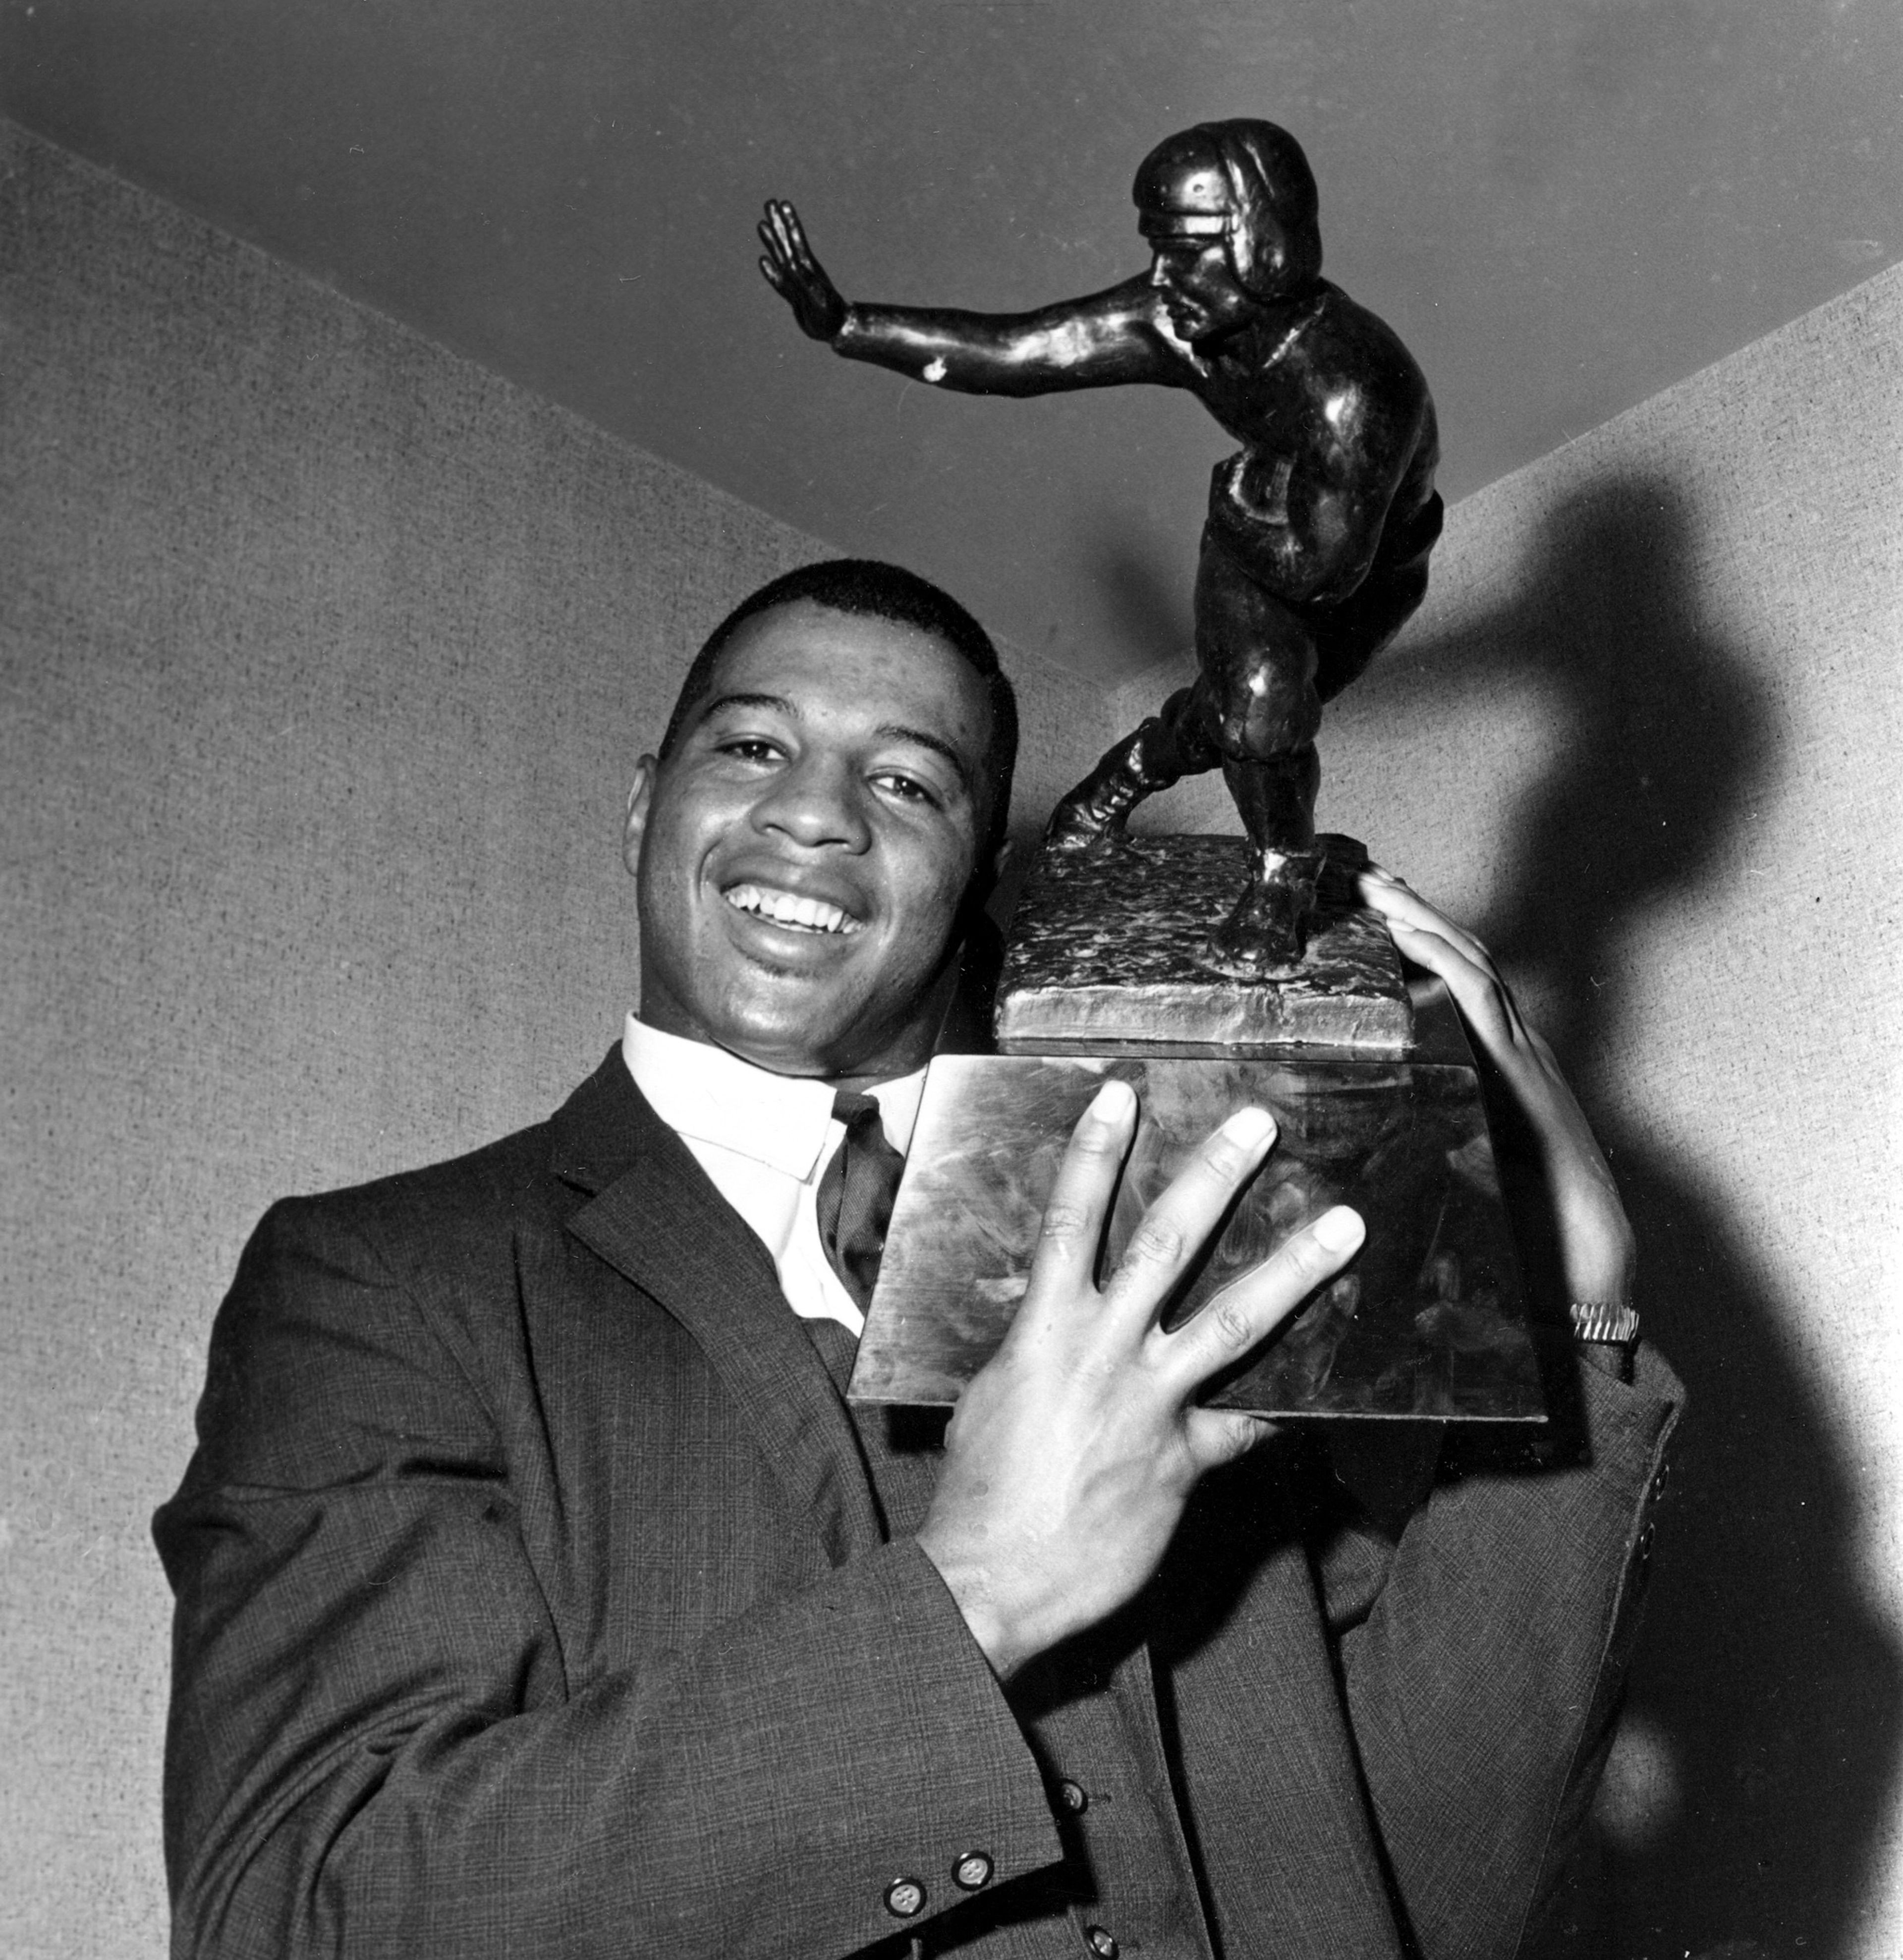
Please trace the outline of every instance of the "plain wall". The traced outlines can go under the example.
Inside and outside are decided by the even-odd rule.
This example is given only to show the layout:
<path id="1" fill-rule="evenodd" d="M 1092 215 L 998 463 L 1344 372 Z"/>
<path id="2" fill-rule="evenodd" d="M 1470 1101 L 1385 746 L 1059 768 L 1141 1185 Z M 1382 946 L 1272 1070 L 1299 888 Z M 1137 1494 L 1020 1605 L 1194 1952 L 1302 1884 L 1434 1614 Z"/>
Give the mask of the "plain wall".
<path id="1" fill-rule="evenodd" d="M 0 1954 L 132 1960 L 164 1948 L 158 1803 L 169 1603 L 146 1523 L 184 1467 L 210 1318 L 248 1233 L 269 1201 L 448 1154 L 545 1115 L 601 1056 L 634 997 L 633 887 L 619 861 L 619 823 L 635 757 L 657 738 L 686 657 L 728 605 L 769 575 L 828 549 L 43 143 L 0 124 L 0 810 L 6 867 L 0 915 L 10 1064 L 0 1075 L 6 1244 L 0 1550 Z M 1020 657 L 1023 809 L 1042 812 L 1082 765 L 1075 682 Z"/>
<path id="2" fill-rule="evenodd" d="M 1098 291 L 1144 268 L 1129 190 L 1140 159 L 1171 131 L 1212 116 L 1269 116 L 1300 138 L 1318 180 L 1329 275 L 1391 324 L 1430 377 L 1445 432 L 1443 487 L 1467 494 L 1903 258 L 1903 46 L 1894 0 L 457 0 L 454 9 L 339 0 L 18 0 L 0 9 L 0 111 L 813 534 L 920 566 L 958 592 L 988 590 L 994 630 L 1119 681 L 1186 645 L 1194 533 L 1211 464 L 1235 446 L 1192 399 L 1173 390 L 1125 387 L 1045 400 L 978 402 L 831 358 L 803 338 L 756 273 L 753 229 L 768 195 L 794 199 L 827 267 L 852 298 L 1013 310 Z M 1134 549 L 1173 599 L 1164 632 L 1153 637 L 1106 567 Z"/>
<path id="3" fill-rule="evenodd" d="M 1898 1867 L 1902 1523 L 1903 967 L 1896 939 L 1903 861 L 1903 272 L 1892 270 L 1453 508 L 1423 609 L 1387 657 L 1329 713 L 1319 815 L 1475 928 L 1509 971 L 1580 1087 L 1640 1227 L 1644 1322 L 1688 1382 L 1691 1413 L 1656 1552 L 1651 1621 L 1606 1802 L 1616 1954 L 1678 1955 L 1747 1936 L 1780 1953 L 1892 1955 L 1903 1949 Z M 1172 829 L 1233 827 L 1220 786 L 1208 779 L 1153 802 L 1143 821 Z M 1119 718 L 1131 726 L 1187 669 L 1123 689 Z"/>
<path id="4" fill-rule="evenodd" d="M 269 1199 L 442 1154 L 541 1115 L 599 1055 L 632 990 L 631 896 L 614 845 L 630 764 L 657 730 L 683 655 L 734 596 L 821 547 L 70 158 L 0 126 L 0 786 L 5 826 L 6 1184 L 6 1483 L 0 1510 L 6 1771 L 0 1774 L 0 1951 L 62 1960 L 130 1960 L 162 1945 L 157 1796 L 167 1599 L 145 1522 L 183 1465 L 209 1317 L 249 1228 Z M 1733 1936 L 1814 1956 L 1895 1952 L 1898 1542 L 1903 1456 L 1887 1385 L 1896 1359 L 1894 906 L 1898 275 L 1889 274 L 1453 511 L 1421 619 L 1329 719 L 1322 814 L 1479 925 L 1535 1001 L 1604 1128 L 1645 1235 L 1647 1319 L 1693 1386 L 1695 1414 L 1655 1564 L 1654 1619 L 1604 1821 L 1621 1953 L 1694 1952 Z M 1165 681 L 1094 692 L 1018 657 L 1029 740 L 1018 809 L 1032 820 Z M 1220 789 L 1205 783 L 1152 807 L 1173 828 L 1234 828 Z"/>

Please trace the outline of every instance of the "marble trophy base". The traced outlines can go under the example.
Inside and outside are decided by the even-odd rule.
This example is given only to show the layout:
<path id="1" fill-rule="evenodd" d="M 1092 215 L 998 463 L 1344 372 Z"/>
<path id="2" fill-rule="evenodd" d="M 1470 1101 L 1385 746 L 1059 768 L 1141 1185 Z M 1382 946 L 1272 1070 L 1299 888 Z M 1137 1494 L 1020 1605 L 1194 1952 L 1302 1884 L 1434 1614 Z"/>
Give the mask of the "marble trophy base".
<path id="1" fill-rule="evenodd" d="M 1474 1069 L 1446 1061 L 943 1055 L 933 1061 L 848 1393 L 857 1402 L 950 1405 L 1001 1342 L 1023 1295 L 1040 1221 L 1070 1131 L 1106 1076 L 1128 1080 L 1139 1097 L 1141 1120 L 1106 1235 L 1104 1271 L 1118 1259 L 1144 1211 L 1204 1137 L 1239 1105 L 1259 1102 L 1276 1115 L 1280 1141 L 1165 1316 L 1172 1325 L 1336 1201 L 1353 1204 L 1367 1220 L 1367 1239 L 1356 1261 L 1207 1399 L 1269 1415 L 1542 1421 L 1545 1406 Z"/>
<path id="2" fill-rule="evenodd" d="M 1398 1055 L 1410 1045 L 1412 1020 L 1398 955 L 1383 921 L 1357 902 L 1354 876 L 1368 861 L 1358 842 L 1335 835 L 1316 838 L 1326 854 L 1304 957 L 1288 977 L 1266 981 L 1228 978 L 1206 964 L 1208 934 L 1227 915 L 1249 879 L 1247 846 L 1241 837 L 1189 835 L 1134 837 L 1102 854 L 1044 851 L 1018 904 L 996 1000 L 996 1042 L 1002 1053 L 1207 1053 L 1301 1045 Z"/>
<path id="3" fill-rule="evenodd" d="M 1111 1270 L 1146 1208 L 1207 1134 L 1244 1102 L 1262 1103 L 1276 1116 L 1279 1141 L 1165 1313 L 1173 1325 L 1333 1204 L 1352 1204 L 1367 1221 L 1367 1241 L 1351 1265 L 1210 1394 L 1210 1402 L 1269 1415 L 1538 1422 L 1545 1418 L 1541 1382 L 1473 1057 L 1445 988 L 1430 978 L 1407 988 L 1386 927 L 1357 905 L 1352 873 L 1367 861 L 1353 840 L 1331 838 L 1307 956 L 1289 981 L 1239 982 L 1199 963 L 1210 927 L 1227 914 L 1246 873 L 1239 838 L 1153 836 L 1100 857 L 1045 853 L 1020 905 L 998 991 L 997 1055 L 940 1055 L 932 1063 L 848 1394 L 861 1403 L 947 1405 L 999 1346 L 1023 1297 L 1043 1209 L 1074 1124 L 1107 1075 L 1129 1080 L 1139 1098 L 1140 1122 L 1106 1233 L 1103 1270 Z"/>

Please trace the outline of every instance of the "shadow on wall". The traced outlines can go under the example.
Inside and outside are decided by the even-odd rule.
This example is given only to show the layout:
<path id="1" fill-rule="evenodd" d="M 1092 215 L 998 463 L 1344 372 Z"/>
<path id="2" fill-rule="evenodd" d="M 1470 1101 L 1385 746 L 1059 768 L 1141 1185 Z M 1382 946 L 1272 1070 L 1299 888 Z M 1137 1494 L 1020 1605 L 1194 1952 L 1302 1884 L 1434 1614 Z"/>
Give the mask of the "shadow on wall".
<path id="1" fill-rule="evenodd" d="M 1098 649 L 1093 669 L 1106 686 L 1113 688 L 1192 652 L 1195 641 L 1191 598 L 1201 526 L 1198 508 L 1192 502 L 1180 535 L 1134 534 L 1109 511 L 1100 512 L 1088 539 L 1084 561 L 1092 580 L 1109 597 L 1111 615 L 1119 624 L 1122 646 Z M 1180 575 L 1181 590 L 1172 582 L 1172 571 Z"/>
<path id="2" fill-rule="evenodd" d="M 1622 1736 L 1599 1809 L 1605 1924 L 1582 1905 L 1554 1951 L 1633 1956 L 1802 1949 L 1815 1956 L 1848 1953 L 1871 1888 L 1898 1757 L 1900 1661 L 1895 1640 L 1868 1608 L 1855 1570 L 1850 1459 L 1818 1391 L 1780 1333 L 1806 1306 L 1776 1296 L 1690 1163 L 1660 1160 L 1612 1123 L 1599 1125 L 1640 1237 L 1646 1324 L 1688 1385 L 1691 1408 L 1660 1528 L 1647 1624 Z M 1687 515 L 1669 485 L 1634 477 L 1558 507 L 1514 603 L 1462 624 L 1458 638 L 1413 644 L 1380 683 L 1402 715 L 1418 685 L 1423 721 L 1446 714 L 1445 697 L 1533 682 L 1555 708 L 1561 759 L 1500 829 L 1509 844 L 1480 932 L 1528 1001 L 1590 1110 L 1607 1106 L 1599 1058 L 1615 1050 L 1621 1017 L 1638 1010 L 1618 982 L 1621 938 L 1640 910 L 1682 900 L 1717 872 L 1719 848 L 1748 800 L 1779 768 L 1759 682 L 1699 621 L 1686 576 Z M 1747 1000 L 1727 1025 L 1710 1030 L 1709 1082 L 1775 1064 L 1755 1048 Z"/>

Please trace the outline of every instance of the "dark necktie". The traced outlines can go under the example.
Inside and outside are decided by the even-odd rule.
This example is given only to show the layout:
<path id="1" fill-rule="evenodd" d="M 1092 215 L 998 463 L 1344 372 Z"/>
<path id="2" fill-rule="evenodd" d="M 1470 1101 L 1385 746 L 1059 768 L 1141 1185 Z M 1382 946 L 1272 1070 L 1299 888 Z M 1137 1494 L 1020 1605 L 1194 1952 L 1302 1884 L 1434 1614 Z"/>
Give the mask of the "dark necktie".
<path id="1" fill-rule="evenodd" d="M 845 1126 L 845 1137 L 823 1172 L 816 1194 L 819 1238 L 829 1262 L 863 1314 L 872 1293 L 904 1159 L 885 1137 L 877 1101 L 872 1096 L 842 1090 L 835 1093 L 833 1115 Z"/>

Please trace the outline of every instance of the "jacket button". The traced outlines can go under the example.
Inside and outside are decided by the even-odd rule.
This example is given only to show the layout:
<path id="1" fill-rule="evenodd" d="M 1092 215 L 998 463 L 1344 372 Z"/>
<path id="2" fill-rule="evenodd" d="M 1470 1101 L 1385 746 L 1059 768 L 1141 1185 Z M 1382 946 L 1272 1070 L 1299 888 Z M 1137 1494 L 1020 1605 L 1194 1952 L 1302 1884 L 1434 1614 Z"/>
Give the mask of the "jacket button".
<path id="1" fill-rule="evenodd" d="M 1081 1814 L 1088 1809 L 1089 1796 L 1080 1784 L 1069 1779 L 1064 1779 L 1058 1785 L 1058 1794 L 1064 1808 L 1073 1814 Z"/>
<path id="2" fill-rule="evenodd" d="M 956 1860 L 952 1870 L 955 1885 L 967 1892 L 975 1892 L 986 1885 L 993 1876 L 994 1866 L 992 1858 L 981 1850 L 968 1851 Z"/>
<path id="3" fill-rule="evenodd" d="M 909 1878 L 900 1878 L 890 1883 L 883 1895 L 886 1909 L 896 1917 L 909 1918 L 915 1916 L 924 1908 L 927 1897 L 925 1888 L 918 1880 Z"/>
<path id="4" fill-rule="evenodd" d="M 1099 1926 L 1092 1926 L 1087 1929 L 1086 1939 L 1090 1950 L 1102 1960 L 1116 1960 L 1119 1951 L 1119 1943 L 1107 1930 Z"/>

